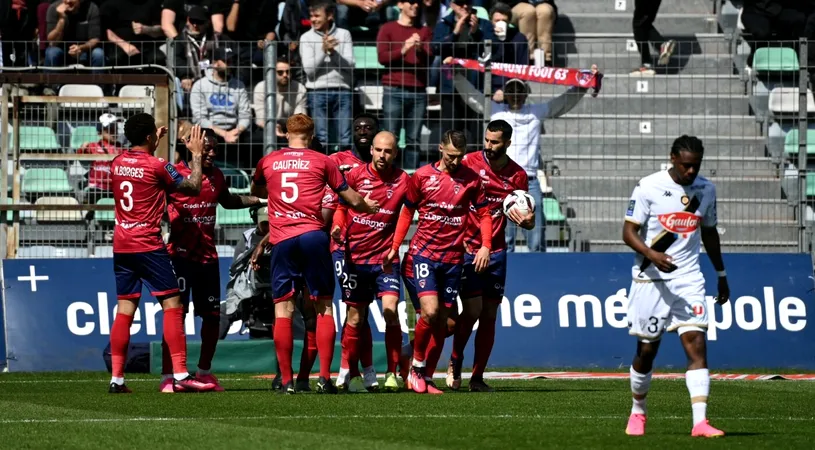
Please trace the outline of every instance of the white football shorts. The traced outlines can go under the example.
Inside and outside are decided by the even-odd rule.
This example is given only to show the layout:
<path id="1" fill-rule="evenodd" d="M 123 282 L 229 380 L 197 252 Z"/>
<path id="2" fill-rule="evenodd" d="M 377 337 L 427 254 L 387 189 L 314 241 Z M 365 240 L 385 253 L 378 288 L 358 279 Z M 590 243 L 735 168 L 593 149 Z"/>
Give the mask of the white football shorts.
<path id="1" fill-rule="evenodd" d="M 651 342 L 659 340 L 665 331 L 671 332 L 677 331 L 679 335 L 689 331 L 698 331 L 705 332 L 708 326 L 708 318 L 703 277 L 700 272 L 697 276 L 658 281 L 633 281 L 630 289 L 627 316 L 630 335 L 637 336 L 642 342 Z"/>

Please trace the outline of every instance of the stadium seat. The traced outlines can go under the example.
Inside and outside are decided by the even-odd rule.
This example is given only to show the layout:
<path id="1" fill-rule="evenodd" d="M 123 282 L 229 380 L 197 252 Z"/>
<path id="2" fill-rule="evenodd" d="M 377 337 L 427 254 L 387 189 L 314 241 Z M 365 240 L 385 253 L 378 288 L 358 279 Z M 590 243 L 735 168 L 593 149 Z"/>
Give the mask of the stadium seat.
<path id="1" fill-rule="evenodd" d="M 477 18 L 489 21 L 490 17 L 488 12 L 486 8 L 478 6 L 473 7 L 473 8 L 476 12 Z"/>
<path id="2" fill-rule="evenodd" d="M 383 86 L 367 85 L 358 87 L 362 94 L 364 109 L 367 111 L 380 111 L 383 107 L 383 100 L 384 90 Z"/>
<path id="3" fill-rule="evenodd" d="M 20 211 L 20 219 L 23 221 L 30 221 L 34 216 L 34 211 Z M 6 220 L 10 223 L 13 219 L 13 211 L 6 211 Z M 27 205 L 31 203 L 25 200 L 21 199 L 16 204 Z M 7 197 L 6 203 L 10 205 L 14 204 L 13 199 Z"/>
<path id="4" fill-rule="evenodd" d="M 113 223 L 115 220 L 115 212 L 112 210 L 109 211 L 105 210 L 97 210 L 94 215 L 96 222 L 101 223 Z M 114 205 L 115 203 L 113 198 L 101 198 L 95 203 L 98 205 Z"/>
<path id="5" fill-rule="evenodd" d="M 546 222 L 558 222 L 565 221 L 566 217 L 562 213 L 559 204 L 557 200 L 553 198 L 546 197 L 542 199 L 543 201 L 543 205 Z"/>
<path id="6" fill-rule="evenodd" d="M 100 138 L 96 126 L 79 126 L 72 129 L 71 135 L 70 148 L 75 151 L 81 148 L 85 144 L 99 141 Z"/>
<path id="7" fill-rule="evenodd" d="M 238 195 L 249 195 L 250 191 L 251 180 L 249 176 L 245 171 L 232 167 L 219 167 L 225 177 L 230 193 Z"/>
<path id="8" fill-rule="evenodd" d="M 219 205 L 217 206 L 216 213 L 216 224 L 219 226 L 254 226 L 250 216 L 248 210 L 244 209 L 228 210 Z"/>
<path id="9" fill-rule="evenodd" d="M 38 223 L 79 223 L 83 221 L 83 214 L 81 210 L 59 211 L 52 211 L 44 210 L 36 212 L 36 218 Z M 72 197 L 39 197 L 34 205 L 79 205 L 78 199 Z"/>
<path id="10" fill-rule="evenodd" d="M 20 151 L 57 151 L 61 149 L 55 133 L 50 127 L 42 126 L 20 126 Z"/>
<path id="11" fill-rule="evenodd" d="M 43 246 L 27 246 L 18 248 L 17 258 L 71 258 L 75 259 L 88 257 L 88 252 L 87 248 L 77 247 L 65 247 Z"/>
<path id="12" fill-rule="evenodd" d="M 59 97 L 104 97 L 104 92 L 100 86 L 91 84 L 66 84 L 61 87 L 59 91 Z M 59 105 L 64 108 L 85 109 L 99 109 L 108 107 L 108 102 L 101 102 L 88 103 L 82 102 L 70 102 L 60 103 Z"/>
<path id="13" fill-rule="evenodd" d="M 798 153 L 798 147 L 799 133 L 797 129 L 793 129 L 785 136 L 784 151 L 786 156 L 796 158 Z M 807 155 L 815 155 L 815 130 L 808 129 L 806 135 L 806 149 Z"/>
<path id="14" fill-rule="evenodd" d="M 407 148 L 406 147 L 406 140 L 405 129 L 401 127 L 399 135 L 398 148 L 403 149 Z"/>
<path id="15" fill-rule="evenodd" d="M 797 115 L 799 112 L 799 89 L 796 87 L 774 87 L 770 93 L 768 106 L 770 111 L 777 115 Z M 815 99 L 811 90 L 807 89 L 806 99 L 806 110 L 811 113 L 815 113 Z"/>
<path id="16" fill-rule="evenodd" d="M 807 197 L 815 197 L 815 172 L 809 172 L 811 173 L 807 173 L 806 182 L 806 193 Z"/>
<path id="17" fill-rule="evenodd" d="M 148 98 L 150 102 L 146 102 L 148 107 L 149 105 L 152 109 L 153 104 L 155 87 L 148 85 L 125 85 L 118 91 L 118 97 L 141 97 Z M 133 103 L 123 103 L 119 105 L 122 109 L 144 109 L 144 105 Z"/>
<path id="18" fill-rule="evenodd" d="M 68 180 L 67 174 L 64 170 L 57 168 L 31 168 L 26 171 L 22 184 L 22 192 L 29 194 L 60 193 L 69 193 L 73 190 Z"/>
<path id="19" fill-rule="evenodd" d="M 356 69 L 383 69 L 384 67 L 378 61 L 377 51 L 375 46 L 354 46 L 353 49 Z"/>
<path id="20" fill-rule="evenodd" d="M 753 59 L 753 69 L 758 72 L 793 72 L 799 70 L 799 61 L 795 50 L 788 48 L 777 48 L 764 47 L 756 50 Z"/>

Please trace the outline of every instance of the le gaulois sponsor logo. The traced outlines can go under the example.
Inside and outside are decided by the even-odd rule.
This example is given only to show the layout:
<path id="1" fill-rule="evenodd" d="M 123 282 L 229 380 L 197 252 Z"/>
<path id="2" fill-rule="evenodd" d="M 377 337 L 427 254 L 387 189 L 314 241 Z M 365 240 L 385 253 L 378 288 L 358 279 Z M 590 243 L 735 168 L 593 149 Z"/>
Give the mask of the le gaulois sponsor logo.
<path id="1" fill-rule="evenodd" d="M 673 233 L 680 234 L 684 237 L 696 231 L 700 221 L 700 217 L 693 213 L 683 211 L 679 212 L 658 215 L 658 220 L 665 230 Z"/>

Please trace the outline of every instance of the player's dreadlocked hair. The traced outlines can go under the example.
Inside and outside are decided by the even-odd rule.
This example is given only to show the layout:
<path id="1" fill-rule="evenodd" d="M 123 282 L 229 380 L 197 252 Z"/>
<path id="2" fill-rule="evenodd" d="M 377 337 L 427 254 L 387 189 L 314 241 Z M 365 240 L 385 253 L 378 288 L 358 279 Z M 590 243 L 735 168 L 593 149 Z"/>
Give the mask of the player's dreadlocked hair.
<path id="1" fill-rule="evenodd" d="M 466 136 L 464 132 L 459 130 L 449 130 L 444 133 L 441 141 L 442 145 L 448 145 L 452 144 L 456 149 L 461 150 L 466 150 L 467 145 Z"/>
<path id="2" fill-rule="evenodd" d="M 504 120 L 498 119 L 500 120 L 494 120 L 488 123 L 486 130 L 490 132 L 500 132 L 503 134 L 501 136 L 502 140 L 507 141 L 511 139 L 513 131 L 512 127 L 509 123 Z"/>
<path id="3" fill-rule="evenodd" d="M 144 113 L 138 113 L 128 118 L 125 123 L 124 132 L 127 139 L 131 144 L 133 146 L 137 146 L 146 145 L 148 136 L 156 133 L 156 126 L 155 119 L 150 114 Z"/>
<path id="4" fill-rule="evenodd" d="M 701 140 L 694 136 L 682 135 L 675 140 L 671 148 L 671 154 L 677 156 L 679 155 L 680 151 L 685 151 L 702 154 L 704 153 L 704 148 Z"/>

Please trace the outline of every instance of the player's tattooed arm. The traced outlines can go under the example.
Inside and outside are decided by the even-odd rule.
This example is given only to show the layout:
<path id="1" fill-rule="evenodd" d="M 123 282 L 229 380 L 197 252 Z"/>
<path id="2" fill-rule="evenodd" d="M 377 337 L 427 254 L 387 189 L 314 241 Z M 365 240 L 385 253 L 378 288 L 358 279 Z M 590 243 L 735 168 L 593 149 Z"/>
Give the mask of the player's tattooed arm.
<path id="1" fill-rule="evenodd" d="M 717 302 L 724 305 L 729 299 L 730 291 L 726 276 L 721 250 L 720 240 L 718 231 L 715 227 L 701 227 L 701 235 L 702 241 L 709 258 L 715 270 L 719 273 L 718 280 L 718 293 Z"/>
<path id="2" fill-rule="evenodd" d="M 219 197 L 219 204 L 226 209 L 242 209 L 261 204 L 261 200 L 255 196 L 247 196 L 232 194 L 224 188 Z"/>
<path id="3" fill-rule="evenodd" d="M 189 164 L 192 174 L 186 178 L 177 186 L 177 190 L 183 193 L 191 195 L 199 195 L 202 184 L 202 158 L 204 147 L 204 133 L 202 128 L 196 125 L 192 129 L 190 135 L 187 140 L 186 145 L 192 156 Z"/>

